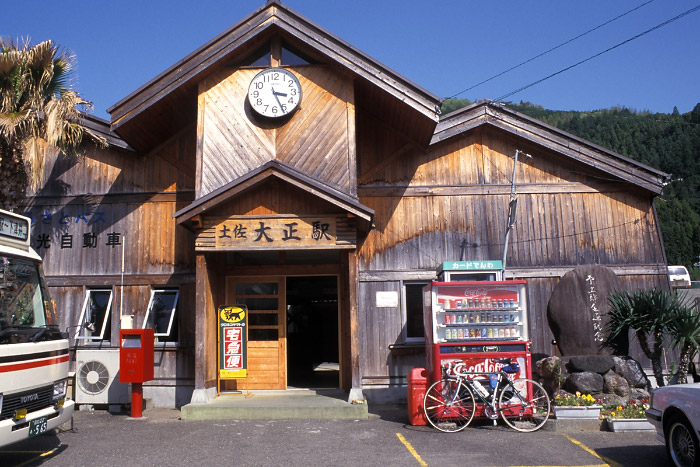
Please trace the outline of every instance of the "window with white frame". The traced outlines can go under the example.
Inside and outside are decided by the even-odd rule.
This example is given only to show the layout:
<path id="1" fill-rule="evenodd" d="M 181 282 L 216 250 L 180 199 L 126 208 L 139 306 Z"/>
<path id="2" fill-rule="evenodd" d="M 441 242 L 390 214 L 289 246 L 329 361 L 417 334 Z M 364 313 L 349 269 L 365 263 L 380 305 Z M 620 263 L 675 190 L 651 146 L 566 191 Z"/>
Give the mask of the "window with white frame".
<path id="1" fill-rule="evenodd" d="M 175 289 L 152 289 L 147 311 L 142 328 L 154 328 L 154 335 L 158 342 L 177 342 L 178 338 L 177 313 L 176 313 L 179 295 L 179 290 Z"/>
<path id="2" fill-rule="evenodd" d="M 425 337 L 424 331 L 423 314 L 423 287 L 429 283 L 427 280 L 420 282 L 404 282 L 402 289 L 402 307 L 404 324 L 403 331 L 404 342 L 423 342 Z"/>
<path id="3" fill-rule="evenodd" d="M 87 289 L 78 325 L 78 330 L 75 337 L 77 340 L 92 341 L 109 341 L 111 338 L 111 332 L 110 313 L 113 295 L 111 289 Z"/>

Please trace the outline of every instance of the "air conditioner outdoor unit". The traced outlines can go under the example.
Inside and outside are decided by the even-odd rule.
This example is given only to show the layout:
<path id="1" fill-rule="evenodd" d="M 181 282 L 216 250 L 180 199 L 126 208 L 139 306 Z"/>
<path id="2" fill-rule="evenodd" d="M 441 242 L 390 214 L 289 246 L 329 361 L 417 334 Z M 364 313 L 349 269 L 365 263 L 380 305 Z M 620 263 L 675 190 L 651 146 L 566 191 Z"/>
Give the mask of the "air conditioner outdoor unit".
<path id="1" fill-rule="evenodd" d="M 130 397 L 127 383 L 120 383 L 118 378 L 119 366 L 119 349 L 77 349 L 76 354 L 75 389 L 76 404 L 126 404 L 130 402 Z"/>

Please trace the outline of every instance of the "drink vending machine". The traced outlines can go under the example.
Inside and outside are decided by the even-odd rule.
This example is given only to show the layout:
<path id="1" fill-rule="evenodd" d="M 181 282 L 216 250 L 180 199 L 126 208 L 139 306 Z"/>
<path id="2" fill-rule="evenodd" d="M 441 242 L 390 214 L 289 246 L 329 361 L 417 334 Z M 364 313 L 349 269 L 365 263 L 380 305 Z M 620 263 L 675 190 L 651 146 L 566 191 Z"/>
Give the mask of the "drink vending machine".
<path id="1" fill-rule="evenodd" d="M 518 280 L 502 281 L 478 281 L 432 282 L 423 288 L 424 319 L 426 342 L 426 362 L 430 384 L 444 377 L 444 369 L 448 362 L 464 361 L 468 372 L 483 373 L 473 376 L 488 390 L 495 381 L 487 374 L 497 372 L 501 366 L 496 360 L 513 357 L 520 365 L 520 373 L 512 376 L 516 378 L 531 378 L 531 362 L 530 343 L 528 339 L 528 320 L 526 290 L 526 282 Z M 481 416 L 483 409 L 478 408 L 475 416 Z"/>

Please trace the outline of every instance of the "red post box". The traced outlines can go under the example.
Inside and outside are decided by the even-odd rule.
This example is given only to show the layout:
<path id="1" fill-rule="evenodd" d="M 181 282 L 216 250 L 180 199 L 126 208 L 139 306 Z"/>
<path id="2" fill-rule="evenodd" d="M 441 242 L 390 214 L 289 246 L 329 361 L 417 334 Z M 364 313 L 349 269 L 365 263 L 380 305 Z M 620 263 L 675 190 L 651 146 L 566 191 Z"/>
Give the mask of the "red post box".
<path id="1" fill-rule="evenodd" d="M 142 383 L 154 379 L 154 329 L 120 329 L 120 361 L 119 382 L 132 383 L 131 414 L 134 419 L 142 417 L 143 400 Z"/>
<path id="2" fill-rule="evenodd" d="M 142 383 L 154 379 L 154 329 L 120 329 L 120 362 L 119 381 L 127 383 Z"/>
<path id="3" fill-rule="evenodd" d="M 408 411 L 409 423 L 414 426 L 423 426 L 427 424 L 423 408 L 423 400 L 428 387 L 428 371 L 424 368 L 413 368 L 409 373 L 407 380 L 408 386 Z"/>

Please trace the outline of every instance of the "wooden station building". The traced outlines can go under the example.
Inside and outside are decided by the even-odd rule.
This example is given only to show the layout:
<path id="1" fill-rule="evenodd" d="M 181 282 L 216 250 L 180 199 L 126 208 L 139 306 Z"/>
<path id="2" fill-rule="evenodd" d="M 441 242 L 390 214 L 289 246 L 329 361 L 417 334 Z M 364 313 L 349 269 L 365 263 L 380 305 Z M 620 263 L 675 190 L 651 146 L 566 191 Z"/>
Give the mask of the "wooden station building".
<path id="1" fill-rule="evenodd" d="M 532 353 L 556 355 L 546 317 L 547 300 L 560 277 L 577 266 L 593 264 L 611 267 L 630 289 L 666 284 L 666 260 L 653 202 L 667 179 L 665 174 L 492 102 L 483 101 L 447 115 L 439 115 L 440 99 L 275 0 L 266 4 L 111 107 L 111 122 L 89 117 L 86 124 L 109 140 L 109 148 L 89 148 L 82 159 L 53 154 L 46 160 L 46 184 L 32 196 L 27 210 L 35 222 L 35 246 L 44 259 L 48 283 L 78 351 L 108 352 L 118 348 L 119 326 L 156 328 L 156 379 L 144 385 L 144 395 L 167 407 L 215 397 L 218 388 L 283 389 L 293 387 L 333 387 L 348 390 L 350 399 L 386 400 L 403 398 L 409 369 L 425 365 L 419 289 L 433 279 L 442 261 L 502 259 L 515 150 L 533 155 L 519 160 L 516 172 L 517 212 L 508 248 L 506 278 L 527 279 Z M 249 304 L 248 380 L 218 381 L 217 308 L 240 302 Z"/>

